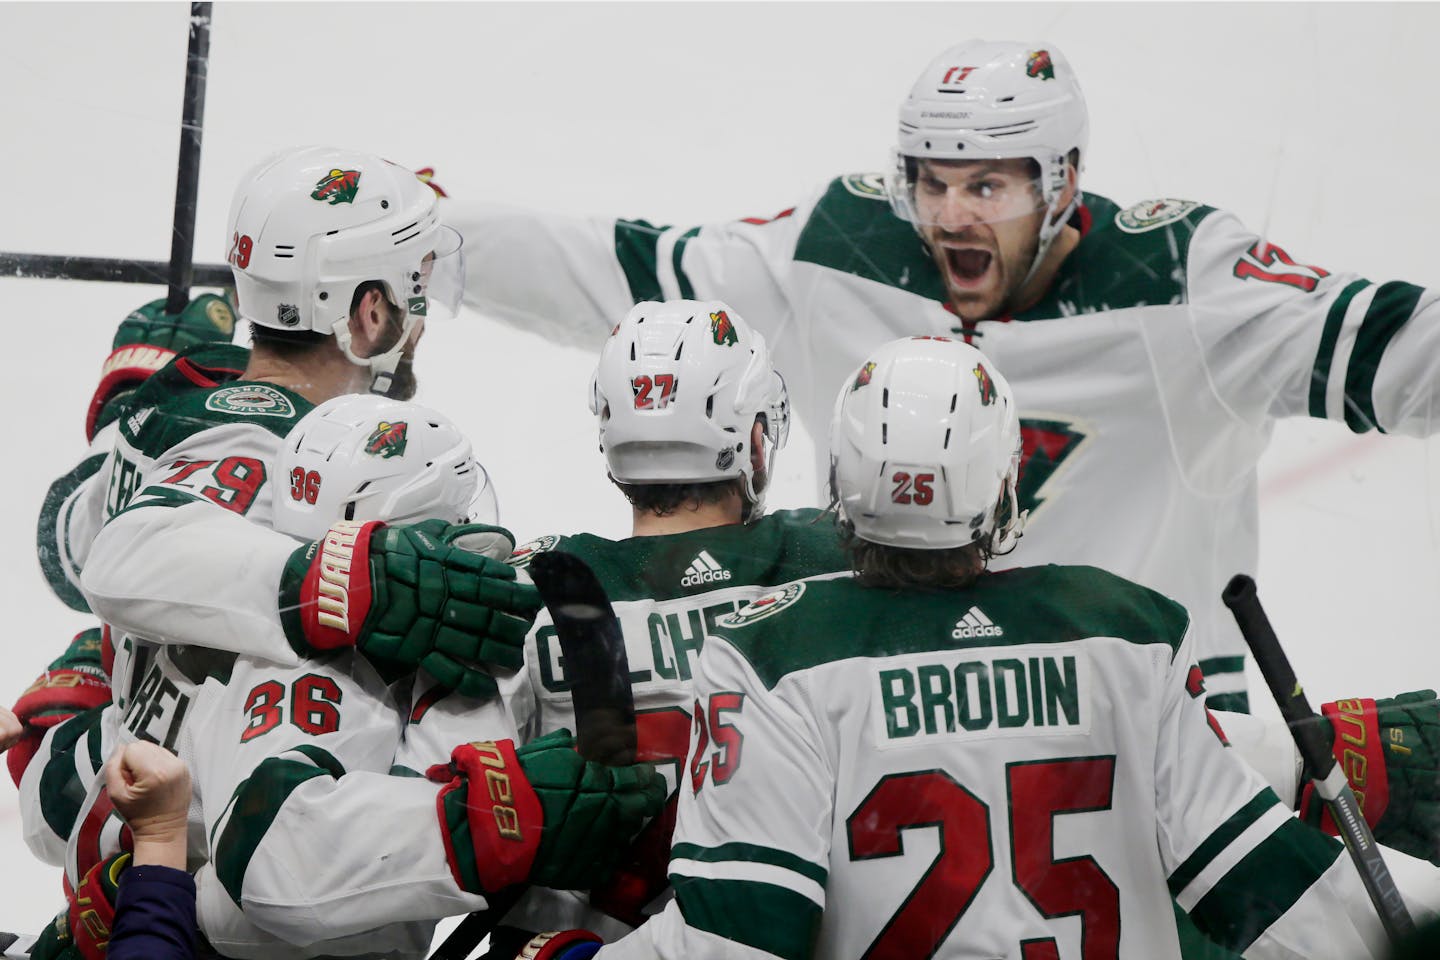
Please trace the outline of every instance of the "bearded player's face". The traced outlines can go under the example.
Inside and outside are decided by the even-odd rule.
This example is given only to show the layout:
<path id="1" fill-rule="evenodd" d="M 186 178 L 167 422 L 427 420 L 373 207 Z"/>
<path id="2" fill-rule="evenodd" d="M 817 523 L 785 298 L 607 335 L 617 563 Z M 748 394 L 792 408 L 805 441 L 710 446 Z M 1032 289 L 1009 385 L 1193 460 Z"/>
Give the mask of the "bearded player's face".
<path id="1" fill-rule="evenodd" d="M 1021 158 L 998 160 L 960 161 L 917 160 L 914 200 L 920 230 L 942 275 L 951 305 L 962 318 L 972 323 L 993 318 L 1010 311 L 1034 259 L 1045 211 L 1033 161 Z"/>

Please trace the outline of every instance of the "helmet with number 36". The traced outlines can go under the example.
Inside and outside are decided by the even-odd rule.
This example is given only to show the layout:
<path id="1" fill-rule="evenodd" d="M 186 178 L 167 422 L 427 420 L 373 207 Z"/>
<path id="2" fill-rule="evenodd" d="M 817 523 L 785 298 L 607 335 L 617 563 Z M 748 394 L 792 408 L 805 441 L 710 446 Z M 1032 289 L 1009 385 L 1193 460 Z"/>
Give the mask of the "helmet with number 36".
<path id="1" fill-rule="evenodd" d="M 605 343 L 592 381 L 591 410 L 599 419 L 600 444 L 613 479 L 626 484 L 699 483 L 743 478 L 748 517 L 759 515 L 763 502 L 763 482 L 758 490 L 751 455 L 752 428 L 758 418 L 763 426 L 763 443 L 768 443 L 767 471 L 773 471 L 774 455 L 788 437 L 789 401 L 783 378 L 773 369 L 764 337 L 723 302 L 676 301 L 638 303 L 616 327 Z"/>
<path id="2" fill-rule="evenodd" d="M 830 434 L 832 496 L 860 539 L 889 546 L 920 549 L 947 549 L 980 542 L 992 555 L 1008 552 L 1023 529 L 1024 515 L 1019 512 L 1016 494 L 1020 449 L 1019 423 L 1010 387 L 988 358 L 970 345 L 940 337 L 916 337 L 894 341 L 875 350 L 838 392 Z"/>
<path id="3" fill-rule="evenodd" d="M 448 522 L 498 523 L 497 501 L 486 470 L 475 460 L 469 440 L 442 414 L 413 402 L 392 400 L 369 393 L 338 397 L 321 404 L 296 423 L 284 441 L 279 465 L 283 473 L 276 494 L 275 529 L 304 541 L 318 539 L 338 520 L 380 521 L 400 523 L 439 518 Z"/>

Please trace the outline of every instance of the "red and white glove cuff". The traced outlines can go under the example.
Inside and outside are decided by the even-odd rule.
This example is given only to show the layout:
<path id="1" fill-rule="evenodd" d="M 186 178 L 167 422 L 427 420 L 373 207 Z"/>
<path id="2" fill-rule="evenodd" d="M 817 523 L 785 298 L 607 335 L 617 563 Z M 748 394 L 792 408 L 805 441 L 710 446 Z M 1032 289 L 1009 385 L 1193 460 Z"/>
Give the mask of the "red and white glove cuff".
<path id="1" fill-rule="evenodd" d="M 316 649 L 325 650 L 355 646 L 371 606 L 370 540 L 373 532 L 386 525 L 380 522 L 338 521 L 315 546 L 316 554 L 311 561 L 300 591 L 300 611 L 306 640 Z"/>
<path id="2" fill-rule="evenodd" d="M 92 397 L 86 416 L 85 428 L 87 440 L 93 440 L 96 432 L 95 425 L 106 402 L 122 389 L 142 382 L 168 364 L 176 355 L 175 351 L 146 344 L 133 344 L 115 348 L 104 363 L 100 381 Z"/>
<path id="3" fill-rule="evenodd" d="M 1389 803 L 1388 780 L 1376 706 L 1374 699 L 1353 698 L 1322 704 L 1321 712 L 1331 724 L 1334 734 L 1332 752 L 1351 786 L 1366 822 L 1373 830 L 1383 815 Z M 1303 787 L 1299 809 L 1308 810 L 1310 804 L 1320 802 L 1312 782 Z M 1324 809 L 1319 826 L 1329 835 L 1338 835 L 1338 830 L 1329 811 Z"/>
<path id="4" fill-rule="evenodd" d="M 457 884 L 468 890 L 465 874 L 473 871 L 483 891 L 496 892 L 528 878 L 538 852 L 544 820 L 543 806 L 518 761 L 513 740 L 473 742 L 454 748 L 450 765 L 435 765 L 426 772 L 429 780 L 448 783 L 437 794 L 437 807 L 448 861 Z M 454 842 L 457 800 L 463 803 L 465 827 L 469 837 L 469 849 L 459 849 Z M 453 795 L 463 789 L 463 796 Z"/>
<path id="5" fill-rule="evenodd" d="M 102 705 L 111 699 L 111 687 L 107 680 L 97 674 L 79 669 L 48 670 L 29 686 L 16 702 L 12 711 L 25 726 L 35 728 L 46 728 L 57 725 L 78 713 Z"/>

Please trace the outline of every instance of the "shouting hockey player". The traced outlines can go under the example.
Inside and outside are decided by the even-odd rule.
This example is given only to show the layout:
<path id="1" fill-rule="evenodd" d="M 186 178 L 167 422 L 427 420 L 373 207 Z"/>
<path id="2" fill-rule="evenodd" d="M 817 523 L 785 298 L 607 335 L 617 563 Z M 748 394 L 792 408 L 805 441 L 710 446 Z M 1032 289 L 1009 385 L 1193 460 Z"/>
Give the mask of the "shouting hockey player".
<path id="1" fill-rule="evenodd" d="M 531 933 L 561 925 L 584 926 L 615 937 L 639 924 L 664 889 L 676 790 L 684 781 L 683 763 L 692 725 L 694 660 L 719 619 L 775 586 L 794 579 L 843 572 L 846 564 L 830 523 L 815 509 L 763 513 L 765 488 L 788 429 L 788 399 L 783 381 L 772 367 L 765 339 L 733 309 L 721 302 L 638 303 L 614 328 L 602 347 L 590 391 L 609 474 L 632 506 L 633 537 L 615 541 L 588 534 L 540 537 L 520 547 L 511 562 L 523 567 L 540 552 L 556 549 L 576 554 L 593 569 L 611 600 L 623 633 L 636 712 L 639 758 L 658 764 L 668 779 L 672 805 L 639 836 L 631 859 L 610 882 L 586 895 L 533 889 L 507 917 L 492 941 L 491 956 L 508 958 Z M 569 680 L 549 614 L 542 610 L 525 642 L 526 671 L 501 687 L 521 734 L 534 738 L 576 727 Z M 459 730 L 481 705 L 455 693 L 439 701 L 419 690 L 407 735 L 407 764 L 416 770 L 447 757 Z"/>
<path id="2" fill-rule="evenodd" d="M 916 337 L 883 346 L 840 388 L 831 435 L 834 493 L 856 576 L 786 584 L 720 622 L 701 654 L 694 685 L 698 708 L 670 866 L 676 900 L 632 936 L 599 951 L 600 958 L 1023 957 L 1177 957 L 1172 895 L 1213 937 L 1254 957 L 1358 958 L 1384 955 L 1384 932 L 1339 843 L 1303 827 L 1225 745 L 1207 716 L 1188 618 L 1182 607 L 1147 589 L 1092 567 L 1050 565 L 987 573 L 988 559 L 1008 548 L 1020 526 L 1016 489 L 1021 437 L 1010 386 L 985 356 L 963 343 Z M 532 943 L 532 957 L 589 957 L 595 939 L 570 930 Z"/>
<path id="3" fill-rule="evenodd" d="M 789 381 L 799 417 L 815 437 L 822 435 L 834 389 L 872 348 L 898 335 L 953 335 L 980 343 L 1010 376 L 1021 398 L 1022 471 L 1017 497 L 1031 516 L 1028 537 L 1010 563 L 1083 562 L 1109 569 L 1180 600 L 1195 616 L 1196 646 L 1213 707 L 1246 709 L 1242 638 L 1218 599 L 1229 576 L 1257 567 L 1257 463 L 1277 418 L 1308 415 L 1344 421 L 1352 430 L 1425 435 L 1440 425 L 1440 312 L 1433 293 L 1403 282 L 1378 283 L 1325 266 L 1306 266 L 1220 210 L 1187 200 L 1155 199 L 1125 207 L 1079 189 L 1089 133 L 1086 105 L 1068 60 L 1051 44 L 970 41 L 948 49 L 924 70 L 900 109 L 898 149 L 890 173 L 838 177 L 811 200 L 766 219 L 655 228 L 645 221 L 564 218 L 501 208 L 452 209 L 455 224 L 475 242 L 477 267 L 467 280 L 469 300 L 487 313 L 558 340 L 595 344 L 628 301 L 680 295 L 724 299 L 765 333 Z"/>

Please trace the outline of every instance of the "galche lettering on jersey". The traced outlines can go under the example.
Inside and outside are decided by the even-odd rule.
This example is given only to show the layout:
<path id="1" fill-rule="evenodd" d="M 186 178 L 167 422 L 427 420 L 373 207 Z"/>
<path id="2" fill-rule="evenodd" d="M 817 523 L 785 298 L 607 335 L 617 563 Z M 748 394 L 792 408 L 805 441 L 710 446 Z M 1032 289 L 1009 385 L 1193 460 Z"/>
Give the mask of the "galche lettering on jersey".
<path id="1" fill-rule="evenodd" d="M 1077 649 L 1015 647 L 939 652 L 905 657 L 901 666 L 890 660 L 876 675 L 878 686 L 877 743 L 885 748 L 928 738 L 965 739 L 973 735 L 1004 736 L 1085 734 L 1089 732 L 1088 661 L 1084 652 Z"/>
<path id="2" fill-rule="evenodd" d="M 349 575 L 357 535 L 364 524 L 358 521 L 339 521 L 332 526 L 323 541 L 318 590 L 318 623 L 349 633 Z"/>

